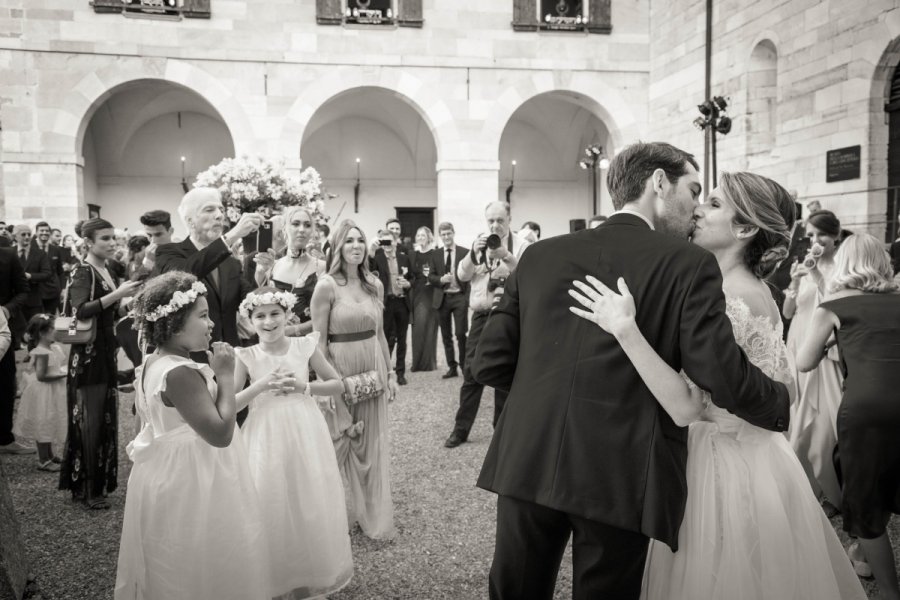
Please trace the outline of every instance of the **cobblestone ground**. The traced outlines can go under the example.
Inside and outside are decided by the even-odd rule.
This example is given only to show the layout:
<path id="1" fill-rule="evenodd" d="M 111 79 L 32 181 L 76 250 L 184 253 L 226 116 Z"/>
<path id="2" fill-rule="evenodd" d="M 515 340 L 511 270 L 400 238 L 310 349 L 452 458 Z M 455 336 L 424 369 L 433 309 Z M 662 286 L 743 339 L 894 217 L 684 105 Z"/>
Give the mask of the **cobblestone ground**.
<path id="1" fill-rule="evenodd" d="M 487 598 L 487 575 L 493 548 L 495 497 L 473 486 L 491 435 L 492 392 L 487 391 L 469 442 L 451 451 L 442 446 L 452 426 L 461 378 L 442 380 L 443 367 L 433 372 L 408 374 L 409 385 L 402 388 L 400 397 L 391 405 L 392 478 L 398 536 L 390 542 L 372 542 L 355 530 L 352 537 L 356 570 L 352 583 L 331 598 L 338 600 L 407 599 L 424 600 L 441 599 L 465 600 Z M 123 450 L 131 435 L 131 394 L 122 394 L 120 409 L 120 489 L 110 496 L 111 511 L 87 512 L 56 489 L 57 475 L 37 471 L 35 456 L 2 457 L 34 576 L 42 598 L 64 600 L 112 598 L 126 482 L 131 466 Z M 571 558 L 567 552 L 557 587 L 556 598 L 571 598 Z M 891 525 L 896 549 L 900 536 L 896 518 Z M 867 589 L 874 595 L 874 585 L 867 583 Z"/>

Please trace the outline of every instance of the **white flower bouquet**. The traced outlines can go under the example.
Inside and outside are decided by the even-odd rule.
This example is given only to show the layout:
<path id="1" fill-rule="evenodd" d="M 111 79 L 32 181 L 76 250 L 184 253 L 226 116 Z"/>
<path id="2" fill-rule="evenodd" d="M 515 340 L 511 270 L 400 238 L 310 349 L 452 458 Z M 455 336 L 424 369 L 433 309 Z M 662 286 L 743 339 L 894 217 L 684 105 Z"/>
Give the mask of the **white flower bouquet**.
<path id="1" fill-rule="evenodd" d="M 314 168 L 308 167 L 297 177 L 290 176 L 285 170 L 283 162 L 274 163 L 264 158 L 243 156 L 238 158 L 227 158 L 198 174 L 194 186 L 217 188 L 221 194 L 227 218 L 236 223 L 244 212 L 258 212 L 268 217 L 281 212 L 285 207 L 297 205 L 307 206 L 318 215 L 324 216 L 324 194 L 321 188 L 321 177 Z"/>

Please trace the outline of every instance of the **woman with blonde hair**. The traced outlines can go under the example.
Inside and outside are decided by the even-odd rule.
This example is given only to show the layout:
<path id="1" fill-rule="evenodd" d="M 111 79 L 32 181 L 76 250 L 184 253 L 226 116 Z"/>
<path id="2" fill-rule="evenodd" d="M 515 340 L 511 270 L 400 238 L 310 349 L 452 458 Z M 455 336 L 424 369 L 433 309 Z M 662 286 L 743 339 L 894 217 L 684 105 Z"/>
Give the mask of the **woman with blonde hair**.
<path id="1" fill-rule="evenodd" d="M 675 553 L 661 541 L 650 541 L 641 598 L 651 600 L 728 600 L 735 598 L 809 600 L 862 600 L 867 598 L 835 533 L 803 475 L 803 469 L 784 435 L 756 427 L 712 403 L 709 395 L 666 364 L 637 328 L 635 302 L 623 280 L 619 279 L 620 296 L 596 279 L 588 276 L 588 285 L 579 281 L 570 293 L 586 310 L 573 307 L 572 311 L 614 335 L 652 393 L 676 425 L 689 426 L 686 477 L 688 495 Z M 779 312 L 764 280 L 786 256 L 794 216 L 793 199 L 776 181 L 750 173 L 722 173 L 719 185 L 694 212 L 696 227 L 691 241 L 714 254 L 722 272 L 726 312 L 732 323 L 735 337 L 750 361 L 771 378 L 790 386 L 793 371 L 789 368 Z"/>
<path id="2" fill-rule="evenodd" d="M 412 259 L 412 271 L 413 277 L 411 294 L 412 308 L 412 357 L 411 372 L 436 370 L 436 357 L 438 322 L 437 309 L 434 305 L 434 288 L 427 282 L 431 269 L 431 259 L 434 248 L 434 237 L 429 227 L 422 226 L 417 230 L 415 238 L 415 250 Z"/>
<path id="3" fill-rule="evenodd" d="M 319 333 L 319 346 L 325 356 L 338 372 L 347 386 L 348 380 L 360 375 L 371 377 L 373 393 L 365 396 L 345 393 L 333 398 L 333 408 L 326 415 L 345 487 L 349 524 L 358 522 L 363 532 L 370 538 L 385 539 L 393 537 L 394 532 L 390 477 L 388 402 L 394 398 L 398 389 L 396 374 L 390 370 L 390 356 L 383 326 L 383 287 L 379 279 L 370 272 L 367 265 L 367 246 L 365 234 L 352 220 L 343 220 L 332 237 L 332 258 L 327 274 L 321 277 L 312 296 L 313 330 Z"/>
<path id="4" fill-rule="evenodd" d="M 900 599 L 895 561 L 886 526 L 892 515 L 900 512 L 900 406 L 895 397 L 900 381 L 900 303 L 890 259 L 882 244 L 872 236 L 864 233 L 854 235 L 845 240 L 836 254 L 834 271 L 829 286 L 832 295 L 816 309 L 806 339 L 797 358 L 798 368 L 806 373 L 817 367 L 827 351 L 827 341 L 835 333 L 845 380 L 844 392 L 837 416 L 838 461 L 843 479 L 841 512 L 845 531 L 857 537 L 884 599 Z"/>
<path id="5" fill-rule="evenodd" d="M 271 285 L 281 290 L 293 293 L 298 299 L 292 310 L 294 315 L 286 329 L 286 336 L 300 336 L 309 334 L 313 328 L 311 318 L 311 299 L 318 279 L 325 274 L 325 262 L 312 255 L 306 248 L 316 242 L 317 236 L 316 222 L 314 212 L 306 206 L 289 206 L 280 217 L 283 239 L 286 246 L 286 254 L 280 258 L 275 258 L 276 254 L 274 250 L 259 254 L 254 259 L 256 263 L 255 280 L 258 286 Z"/>

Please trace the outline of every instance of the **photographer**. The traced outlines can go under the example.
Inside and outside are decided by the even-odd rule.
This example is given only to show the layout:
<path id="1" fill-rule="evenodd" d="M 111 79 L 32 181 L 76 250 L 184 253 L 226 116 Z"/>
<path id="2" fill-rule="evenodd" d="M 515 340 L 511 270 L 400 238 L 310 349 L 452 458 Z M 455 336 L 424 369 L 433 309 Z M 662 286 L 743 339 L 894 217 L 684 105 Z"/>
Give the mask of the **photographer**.
<path id="1" fill-rule="evenodd" d="M 462 369 L 464 379 L 460 392 L 460 404 L 456 417 L 453 431 L 445 443 L 445 447 L 454 448 L 466 441 L 478 411 L 484 387 L 472 377 L 471 366 L 480 335 L 492 308 L 502 295 L 506 279 L 517 265 L 519 258 L 529 243 L 518 236 L 509 234 L 510 208 L 508 203 L 496 201 L 488 204 L 485 210 L 486 222 L 489 232 L 479 235 L 468 254 L 460 260 L 457 272 L 458 281 L 470 283 L 469 307 L 474 310 L 466 344 L 466 354 Z M 494 391 L 494 413 L 493 422 L 495 426 L 502 410 L 507 394 L 499 390 Z"/>
<path id="2" fill-rule="evenodd" d="M 377 274 L 384 288 L 384 331 L 388 345 L 388 355 L 392 354 L 395 344 L 397 349 L 395 368 L 398 385 L 406 385 L 405 368 L 407 341 L 411 310 L 408 291 L 411 286 L 410 280 L 413 276 L 411 265 L 408 255 L 399 251 L 397 247 L 398 241 L 395 235 L 389 230 L 381 230 L 378 236 L 378 249 L 371 258 L 372 272 Z"/>

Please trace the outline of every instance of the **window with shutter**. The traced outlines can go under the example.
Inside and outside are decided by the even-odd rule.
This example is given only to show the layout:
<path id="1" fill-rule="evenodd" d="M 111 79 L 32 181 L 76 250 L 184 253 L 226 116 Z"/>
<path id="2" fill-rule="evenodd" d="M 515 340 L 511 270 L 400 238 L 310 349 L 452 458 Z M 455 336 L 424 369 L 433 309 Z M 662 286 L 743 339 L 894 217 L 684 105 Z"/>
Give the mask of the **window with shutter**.
<path id="1" fill-rule="evenodd" d="M 582 0 L 540 0 L 540 12 L 539 17 L 541 29 L 560 31 L 585 31 L 587 20 L 584 15 L 583 4 Z"/>
<path id="2" fill-rule="evenodd" d="M 515 31 L 534 31 L 538 29 L 537 16 L 537 0 L 513 0 L 513 17 L 512 26 Z"/>
<path id="3" fill-rule="evenodd" d="M 416 27 L 421 28 L 424 22 L 423 17 L 422 0 L 398 0 L 398 24 L 403 27 Z"/>
<path id="4" fill-rule="evenodd" d="M 318 24 L 327 25 L 340 25 L 343 20 L 342 0 L 316 0 L 317 15 L 316 19 Z"/>
<path id="5" fill-rule="evenodd" d="M 612 32 L 611 15 L 611 0 L 590 0 L 588 18 L 588 32 L 593 33 L 608 34 Z"/>
<path id="6" fill-rule="evenodd" d="M 118 13 L 122 12 L 124 4 L 122 0 L 93 0 L 91 4 L 95 12 L 100 13 Z"/>
<path id="7" fill-rule="evenodd" d="M 344 22 L 349 23 L 367 25 L 390 25 L 394 23 L 395 12 L 393 5 L 393 0 L 347 0 L 344 12 Z"/>
<path id="8" fill-rule="evenodd" d="M 185 17 L 192 18 L 211 18 L 211 0 L 183 0 L 184 4 L 182 13 Z"/>

